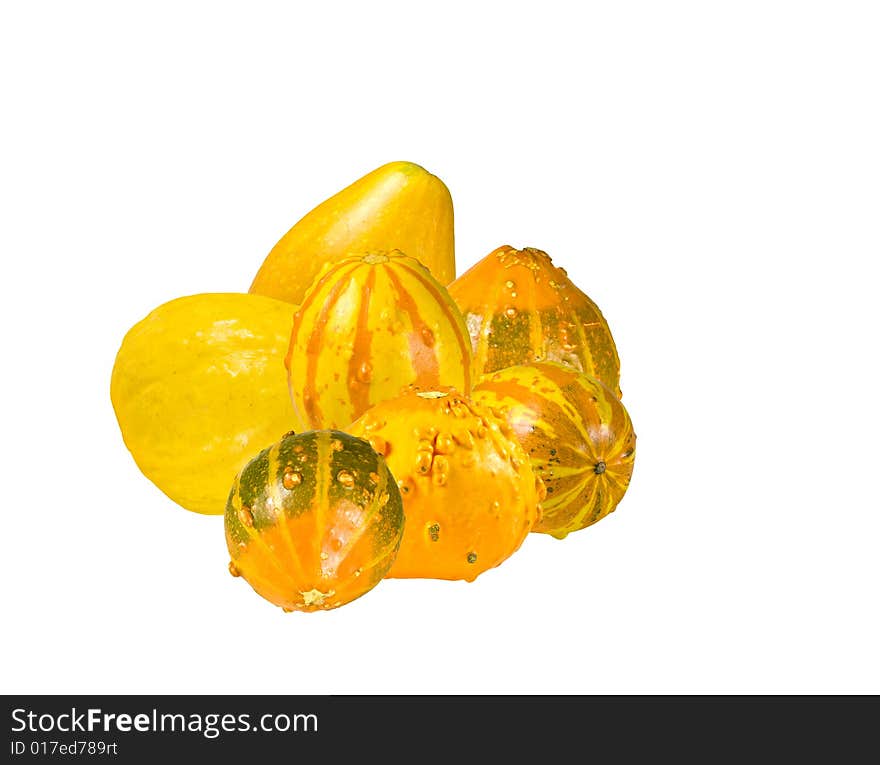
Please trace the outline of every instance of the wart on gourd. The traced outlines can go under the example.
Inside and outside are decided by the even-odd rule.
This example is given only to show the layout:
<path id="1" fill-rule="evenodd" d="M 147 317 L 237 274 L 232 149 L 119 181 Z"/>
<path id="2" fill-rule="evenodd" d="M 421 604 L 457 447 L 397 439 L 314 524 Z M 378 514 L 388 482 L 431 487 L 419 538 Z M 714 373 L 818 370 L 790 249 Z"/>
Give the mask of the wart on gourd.
<path id="1" fill-rule="evenodd" d="M 405 532 L 398 555 L 387 577 L 424 577 L 473 580 L 484 571 L 500 564 L 517 549 L 540 514 L 539 505 L 544 485 L 532 470 L 508 426 L 451 387 L 422 390 L 412 385 L 398 396 L 376 405 L 348 428 L 354 433 L 372 439 L 379 437 L 388 447 L 388 464 L 398 481 L 411 532 Z M 482 494 L 489 485 L 499 498 L 487 503 Z"/>

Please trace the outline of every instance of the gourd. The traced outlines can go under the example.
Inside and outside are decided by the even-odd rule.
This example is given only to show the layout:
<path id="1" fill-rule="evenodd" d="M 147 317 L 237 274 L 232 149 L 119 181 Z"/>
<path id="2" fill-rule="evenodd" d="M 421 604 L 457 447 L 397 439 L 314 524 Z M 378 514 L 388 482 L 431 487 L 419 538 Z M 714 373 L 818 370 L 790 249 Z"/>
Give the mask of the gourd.
<path id="1" fill-rule="evenodd" d="M 553 361 L 565 364 L 598 378 L 620 397 L 620 366 L 616 346 L 609 327 L 598 306 L 569 279 L 564 269 L 554 266 L 547 252 L 529 247 L 519 250 L 505 244 L 484 257 L 449 285 L 449 292 L 464 315 L 474 350 L 474 377 L 510 366 L 538 361 Z"/>
<path id="2" fill-rule="evenodd" d="M 301 421 L 309 428 L 344 428 L 372 405 L 397 395 L 405 385 L 416 384 L 427 388 L 445 384 L 469 393 L 471 385 L 471 345 L 461 314 L 443 286 L 416 260 L 396 250 L 350 257 L 327 266 L 294 315 L 288 351 L 285 358 L 291 399 Z"/>
<path id="3" fill-rule="evenodd" d="M 373 406 L 349 427 L 352 433 L 367 440 L 374 449 L 384 456 L 400 488 L 407 521 L 399 553 L 388 574 L 390 578 L 430 578 L 473 581 L 478 575 L 504 562 L 519 548 L 539 517 L 543 486 L 530 467 L 528 459 L 505 422 L 449 386 L 426 391 L 410 385 L 400 396 Z"/>
<path id="4" fill-rule="evenodd" d="M 268 253 L 253 279 L 249 291 L 298 304 L 325 264 L 335 262 L 349 255 L 378 250 L 399 249 L 420 261 L 442 285 L 446 285 L 455 278 L 453 206 L 449 190 L 441 180 L 420 166 L 410 162 L 396 161 L 378 167 L 320 204 L 295 223 Z"/>
<path id="5" fill-rule="evenodd" d="M 111 402 L 125 443 L 141 472 L 178 505 L 197 513 L 222 515 L 233 476 L 256 451 L 274 442 L 297 423 L 289 397 L 283 361 L 292 323 L 292 307 L 287 303 L 262 296 L 243 293 L 204 293 L 182 297 L 163 303 L 128 330 L 115 357 L 110 384 Z"/>
<path id="6" fill-rule="evenodd" d="M 474 388 L 472 399 L 506 421 L 529 456 L 532 466 L 544 482 L 547 494 L 542 504 L 543 515 L 532 531 L 550 534 L 561 539 L 569 533 L 592 525 L 615 510 L 627 490 L 634 467 L 636 437 L 629 414 L 614 392 L 601 382 L 574 369 L 557 363 L 543 362 L 509 367 L 484 376 Z"/>
<path id="7" fill-rule="evenodd" d="M 367 442 L 340 431 L 322 430 L 288 434 L 252 458 L 235 478 L 228 500 L 224 520 L 227 547 L 231 558 L 229 572 L 246 580 L 257 594 L 287 611 L 312 611 L 333 609 L 359 598 L 380 582 L 393 561 L 402 538 L 404 523 L 401 495 L 383 457 L 375 452 Z"/>

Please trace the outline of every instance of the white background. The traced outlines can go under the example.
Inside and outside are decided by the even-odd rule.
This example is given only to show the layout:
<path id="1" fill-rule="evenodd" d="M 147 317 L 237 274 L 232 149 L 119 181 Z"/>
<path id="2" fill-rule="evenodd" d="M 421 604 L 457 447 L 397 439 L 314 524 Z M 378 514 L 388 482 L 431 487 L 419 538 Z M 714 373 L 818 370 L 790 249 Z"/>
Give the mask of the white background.
<path id="1" fill-rule="evenodd" d="M 878 418 L 877 268 L 880 251 L 880 15 L 871 2 L 536 3 L 290 3 L 4 3 L 0 13 L 2 254 L 3 620 L 0 642 L 3 692 L 338 693 L 880 693 Z M 639 438 L 632 486 L 614 515 L 562 541 L 533 533 L 512 558 L 470 583 L 388 579 L 360 599 L 331 613 L 283 614 L 228 574 L 222 518 L 198 516 L 176 506 L 140 474 L 122 442 L 108 394 L 113 359 L 126 329 L 167 299 L 199 292 L 245 290 L 274 241 L 313 206 L 378 165 L 401 158 L 440 175 L 454 195 L 458 273 L 501 244 L 544 248 L 603 309 L 618 343 L 624 397 Z"/>

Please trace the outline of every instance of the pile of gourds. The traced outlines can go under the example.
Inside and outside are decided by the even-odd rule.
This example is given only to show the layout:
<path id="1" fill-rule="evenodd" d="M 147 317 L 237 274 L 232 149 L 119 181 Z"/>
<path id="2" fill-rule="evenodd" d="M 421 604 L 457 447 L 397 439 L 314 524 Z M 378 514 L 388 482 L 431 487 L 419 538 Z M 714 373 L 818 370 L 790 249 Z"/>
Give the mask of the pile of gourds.
<path id="1" fill-rule="evenodd" d="M 636 436 L 620 397 L 618 354 L 609 327 L 597 305 L 541 249 L 501 246 L 456 276 L 451 195 L 443 181 L 412 162 L 391 162 L 371 172 L 305 214 L 266 255 L 247 292 L 193 294 L 160 305 L 124 335 L 111 375 L 111 400 L 124 441 L 141 472 L 178 505 L 198 513 L 223 515 L 231 574 L 243 577 L 260 596 L 287 611 L 325 611 L 351 602 L 388 577 L 470 580 L 507 560 L 533 531 L 560 538 L 596 523 L 617 508 L 633 472 Z"/>

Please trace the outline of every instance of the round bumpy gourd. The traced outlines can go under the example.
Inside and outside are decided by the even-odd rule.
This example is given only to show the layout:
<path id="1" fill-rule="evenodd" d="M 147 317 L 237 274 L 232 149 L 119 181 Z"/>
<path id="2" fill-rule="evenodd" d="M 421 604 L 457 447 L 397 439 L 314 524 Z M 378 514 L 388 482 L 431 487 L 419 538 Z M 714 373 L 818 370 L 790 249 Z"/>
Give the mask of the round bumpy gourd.
<path id="1" fill-rule="evenodd" d="M 559 538 L 597 522 L 615 509 L 627 490 L 634 467 L 636 437 L 629 414 L 614 393 L 599 381 L 569 367 L 555 363 L 536 363 L 511 367 L 487 375 L 474 387 L 473 400 L 505 419 L 516 435 L 546 487 L 547 495 L 542 504 L 543 515 L 532 531 L 547 533 Z"/>
<path id="2" fill-rule="evenodd" d="M 400 492 L 384 460 L 366 441 L 340 431 L 323 430 L 289 434 L 251 459 L 237 477 L 229 495 L 224 521 L 227 545 L 231 557 L 230 572 L 245 579 L 260 596 L 287 611 L 312 611 L 333 609 L 353 601 L 373 588 L 384 576 L 395 558 L 405 526 Z"/>
<path id="3" fill-rule="evenodd" d="M 327 267 L 307 293 L 295 315 L 286 360 L 291 398 L 302 422 L 309 428 L 345 428 L 372 405 L 397 395 L 409 383 L 428 388 L 444 384 L 469 393 L 471 385 L 471 345 L 461 315 L 445 288 L 418 261 L 396 250 L 351 257 Z"/>
<path id="4" fill-rule="evenodd" d="M 127 332 L 117 353 L 111 375 L 110 396 L 123 438 L 140 470 L 169 497 L 187 510 L 208 514 L 223 514 L 232 478 L 256 451 L 274 442 L 297 423 L 289 398 L 283 361 L 289 339 L 293 311 L 289 304 L 262 296 L 236 293 L 206 293 L 177 298 L 156 308 Z"/>
<path id="5" fill-rule="evenodd" d="M 564 269 L 555 266 L 546 252 L 530 247 L 518 250 L 506 245 L 494 250 L 449 285 L 449 291 L 464 315 L 473 346 L 474 356 L 473 372 L 475 380 L 486 373 L 518 364 L 546 361 L 563 363 L 599 379 L 620 398 L 620 368 L 618 354 L 610 329 L 598 306 L 569 279 Z"/>
<path id="6" fill-rule="evenodd" d="M 387 576 L 399 578 L 431 578 L 472 581 L 483 572 L 502 563 L 519 548 L 539 516 L 543 485 L 533 472 L 527 457 L 505 423 L 452 388 L 421 390 L 413 385 L 397 398 L 376 405 L 351 425 L 351 432 L 367 439 L 374 449 L 384 455 L 401 491 L 407 523 L 399 553 Z"/>

